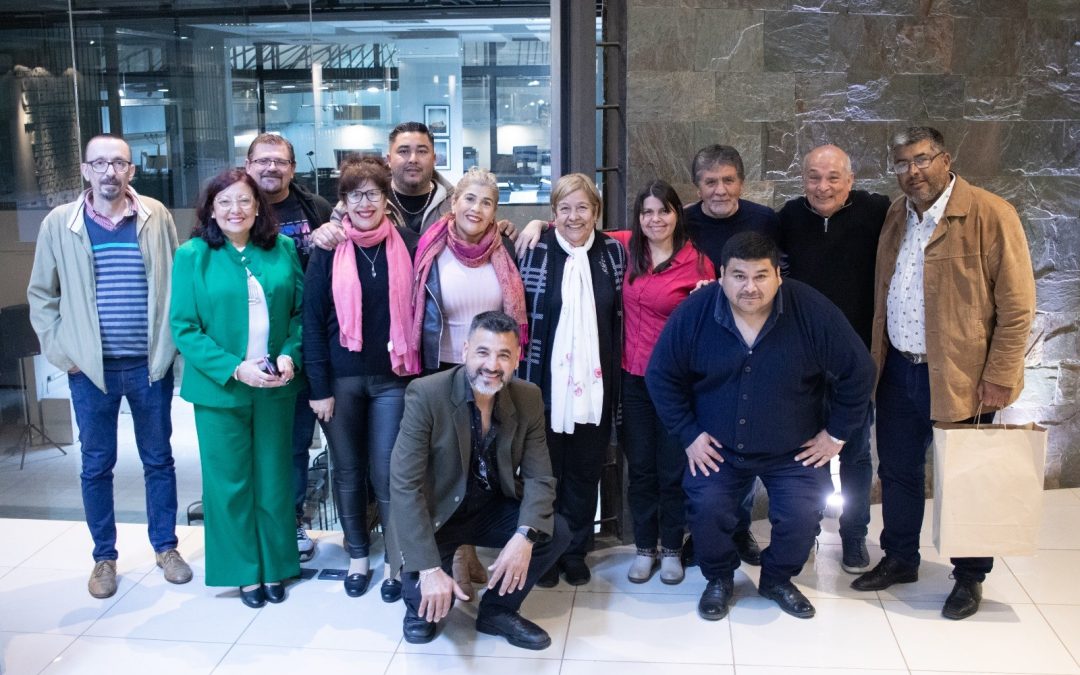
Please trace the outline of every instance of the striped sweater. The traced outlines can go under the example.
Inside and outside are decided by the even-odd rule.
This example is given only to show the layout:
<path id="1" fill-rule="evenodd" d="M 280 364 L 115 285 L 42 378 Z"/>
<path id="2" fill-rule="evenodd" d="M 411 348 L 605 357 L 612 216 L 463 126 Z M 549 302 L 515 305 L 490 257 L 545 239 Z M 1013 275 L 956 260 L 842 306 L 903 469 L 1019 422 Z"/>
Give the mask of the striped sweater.
<path id="1" fill-rule="evenodd" d="M 148 287 L 145 266 L 137 239 L 136 217 L 127 217 L 113 232 L 103 228 L 88 214 L 84 214 L 84 221 L 90 238 L 94 261 L 96 298 L 103 358 L 146 357 L 148 352 L 148 313 L 147 309 Z"/>

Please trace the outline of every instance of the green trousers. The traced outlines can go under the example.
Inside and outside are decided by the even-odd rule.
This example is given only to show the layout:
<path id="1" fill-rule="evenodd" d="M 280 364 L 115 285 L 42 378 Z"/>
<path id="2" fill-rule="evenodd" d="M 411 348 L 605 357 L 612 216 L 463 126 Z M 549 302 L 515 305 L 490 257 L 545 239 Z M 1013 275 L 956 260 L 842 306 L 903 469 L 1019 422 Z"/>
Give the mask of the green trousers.
<path id="1" fill-rule="evenodd" d="M 279 581 L 299 575 L 293 488 L 291 439 L 295 396 L 276 398 L 257 395 L 252 403 L 245 406 L 224 408 L 198 405 L 194 406 L 202 469 L 205 528 L 205 582 L 207 586 L 240 586 Z"/>

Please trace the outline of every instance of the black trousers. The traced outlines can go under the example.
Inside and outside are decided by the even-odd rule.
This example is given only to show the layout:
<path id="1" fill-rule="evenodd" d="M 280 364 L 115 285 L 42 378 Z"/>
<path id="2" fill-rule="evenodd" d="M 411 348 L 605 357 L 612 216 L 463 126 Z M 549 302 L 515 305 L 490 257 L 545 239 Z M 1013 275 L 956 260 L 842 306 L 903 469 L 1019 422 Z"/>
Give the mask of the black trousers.
<path id="1" fill-rule="evenodd" d="M 502 497 L 494 497 L 478 508 L 461 507 L 435 534 L 442 570 L 452 576 L 453 555 L 460 545 L 469 545 L 501 549 L 515 533 L 518 523 L 520 502 Z M 570 540 L 565 520 L 556 513 L 551 537 L 534 544 L 524 588 L 501 596 L 497 589 L 485 592 L 480 601 L 480 611 L 504 611 L 517 612 L 538 578 L 554 565 Z M 409 617 L 417 617 L 421 598 L 418 571 L 403 574 L 402 594 Z"/>
<path id="2" fill-rule="evenodd" d="M 570 542 L 563 557 L 583 559 L 587 552 L 591 549 L 598 498 L 598 489 L 611 432 L 610 415 L 606 411 L 599 425 L 577 424 L 572 434 L 558 433 L 547 428 L 547 441 L 554 476 L 557 482 L 556 512 L 565 518 L 570 531 Z"/>

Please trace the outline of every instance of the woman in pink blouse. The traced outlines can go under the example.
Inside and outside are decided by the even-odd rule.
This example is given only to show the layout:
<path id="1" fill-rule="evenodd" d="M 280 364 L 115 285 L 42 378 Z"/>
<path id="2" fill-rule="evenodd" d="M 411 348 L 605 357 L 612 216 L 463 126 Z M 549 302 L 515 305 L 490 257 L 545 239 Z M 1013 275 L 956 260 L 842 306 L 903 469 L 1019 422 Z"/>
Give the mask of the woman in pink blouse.
<path id="1" fill-rule="evenodd" d="M 716 279 L 713 264 L 690 243 L 682 215 L 682 204 L 672 186 L 658 179 L 648 184 L 636 197 L 630 230 L 606 233 L 626 245 L 629 256 L 623 290 L 624 320 L 624 342 L 622 360 L 622 414 L 621 441 L 628 465 L 629 483 L 627 493 L 633 524 L 637 554 L 628 572 L 630 582 L 646 583 L 659 567 L 662 583 L 678 584 L 685 577 L 680 558 L 685 526 L 684 496 L 680 480 L 687 461 L 678 440 L 666 432 L 646 388 L 644 376 L 653 348 L 669 316 L 701 281 Z"/>

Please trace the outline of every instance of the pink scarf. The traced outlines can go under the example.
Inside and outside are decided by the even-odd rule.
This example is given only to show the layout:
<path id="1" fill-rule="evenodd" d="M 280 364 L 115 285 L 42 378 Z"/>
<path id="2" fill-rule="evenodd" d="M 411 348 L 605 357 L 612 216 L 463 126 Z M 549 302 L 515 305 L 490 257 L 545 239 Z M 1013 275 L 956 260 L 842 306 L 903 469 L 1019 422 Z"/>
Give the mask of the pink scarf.
<path id="1" fill-rule="evenodd" d="M 345 214 L 342 221 L 348 239 L 335 248 L 332 272 L 332 292 L 338 320 L 341 345 L 350 351 L 359 352 L 363 349 L 362 328 L 362 289 L 353 244 L 367 248 L 385 241 L 388 272 L 390 315 L 390 358 L 393 371 L 400 376 L 419 373 L 420 367 L 419 354 L 416 344 L 409 340 L 407 328 L 411 316 L 410 293 L 413 267 L 407 247 L 386 216 L 374 230 L 360 231 L 352 226 L 349 216 Z"/>
<path id="2" fill-rule="evenodd" d="M 467 267 L 473 268 L 492 263 L 503 297 L 503 310 L 518 322 L 521 332 L 521 346 L 528 342 L 528 327 L 523 284 L 515 262 L 506 250 L 496 224 L 492 224 L 477 244 L 471 244 L 459 238 L 454 227 L 454 217 L 452 213 L 432 224 L 419 241 L 416 256 L 416 283 L 413 289 L 413 316 L 412 335 L 415 345 L 420 345 L 426 295 L 425 285 L 432 267 L 443 250 L 448 246 L 457 260 Z"/>

